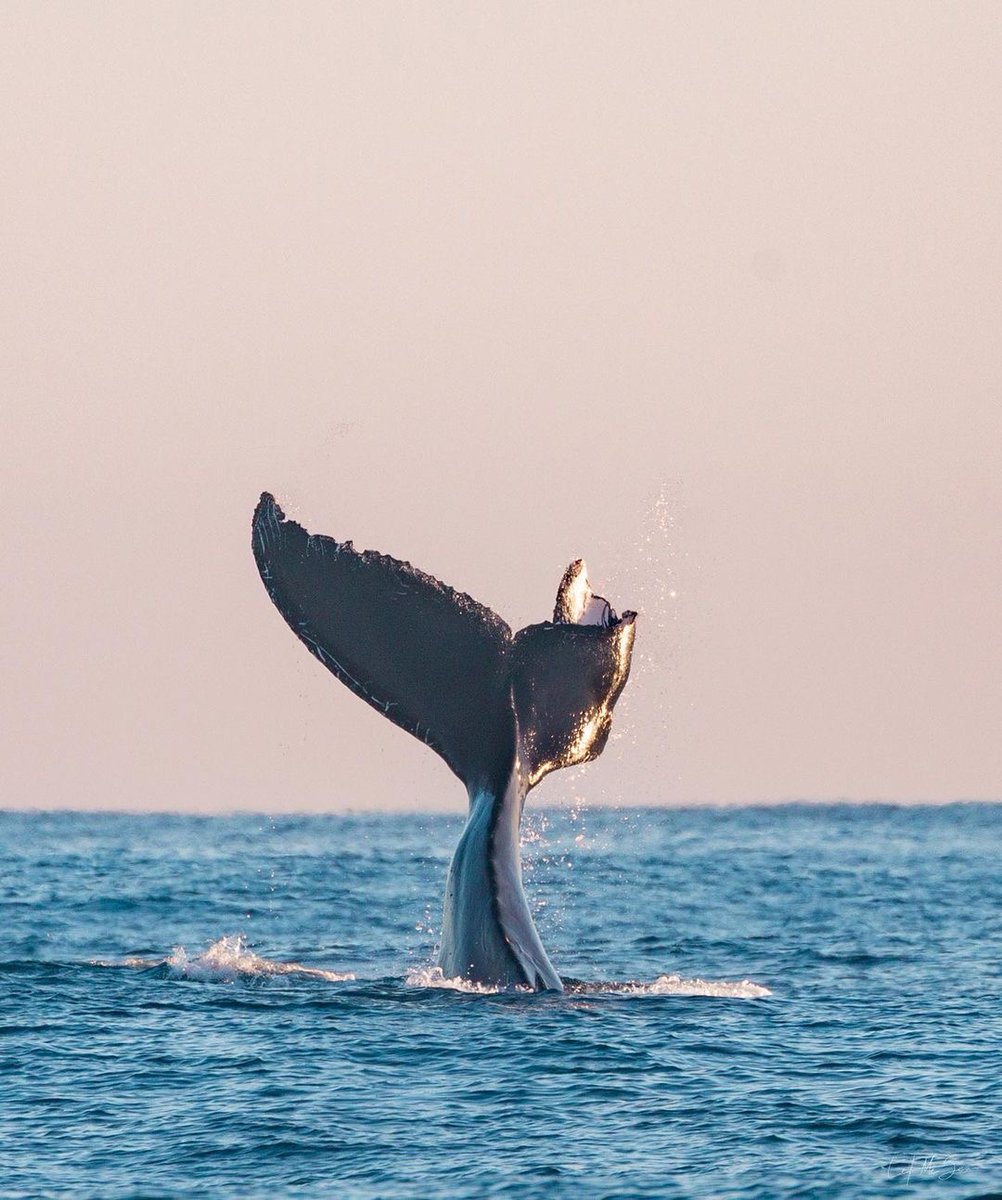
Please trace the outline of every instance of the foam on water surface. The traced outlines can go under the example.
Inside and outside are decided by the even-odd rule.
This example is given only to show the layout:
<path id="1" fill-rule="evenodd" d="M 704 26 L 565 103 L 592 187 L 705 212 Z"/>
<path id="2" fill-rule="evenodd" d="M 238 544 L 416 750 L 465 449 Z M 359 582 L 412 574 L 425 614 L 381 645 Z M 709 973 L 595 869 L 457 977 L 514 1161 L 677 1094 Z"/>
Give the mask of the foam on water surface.
<path id="1" fill-rule="evenodd" d="M 685 979 L 677 975 L 665 974 L 648 983 L 637 981 L 568 981 L 568 991 L 577 994 L 609 994 L 630 997 L 663 996 L 674 995 L 688 997 L 713 997 L 743 999 L 755 999 L 772 995 L 770 989 L 747 980 L 737 982 L 704 980 L 699 978 Z M 459 978 L 446 978 L 440 967 L 426 967 L 409 969 L 405 981 L 408 986 L 415 987 L 447 989 L 472 994 L 498 994 L 502 989 Z"/>
<path id="2" fill-rule="evenodd" d="M 451 990 L 469 994 L 490 995 L 499 994 L 503 989 L 489 985 L 478 983 L 458 977 L 452 978 L 446 977 L 439 966 L 425 966 L 408 969 L 404 980 L 407 986 L 417 988 L 429 988 Z"/>
<path id="3" fill-rule="evenodd" d="M 189 979 L 205 982 L 232 982 L 237 980 L 283 976 L 296 976 L 335 982 L 354 980 L 355 974 L 336 972 L 292 962 L 281 962 L 262 957 L 247 948 L 245 935 L 222 936 L 200 953 L 191 956 L 184 946 L 176 946 L 165 959 L 152 959 L 139 957 L 128 957 L 118 962 L 100 962 L 95 965 L 118 966 L 140 970 L 163 967 L 171 977 Z"/>
<path id="4" fill-rule="evenodd" d="M 610 990 L 626 996 L 662 996 L 671 995 L 691 997 L 715 997 L 741 999 L 756 999 L 772 995 L 771 989 L 747 980 L 737 982 L 704 980 L 699 978 L 685 979 L 677 975 L 660 975 L 651 983 L 628 983 L 611 985 Z"/>
<path id="5" fill-rule="evenodd" d="M 260 956 L 247 947 L 244 934 L 219 937 L 200 953 L 191 955 L 184 946 L 176 946 L 166 958 L 127 957 L 116 961 L 95 961 L 94 965 L 138 970 L 163 969 L 168 977 L 207 982 L 229 982 L 289 976 L 316 979 L 334 983 L 357 980 L 356 973 L 337 972 L 293 962 L 282 962 Z M 750 981 L 715 981 L 662 974 L 652 981 L 567 981 L 567 992 L 577 994 L 603 994 L 627 997 L 647 997 L 668 996 L 755 999 L 772 995 L 770 989 Z M 507 990 L 461 978 L 448 978 L 439 966 L 426 965 L 408 969 L 403 981 L 407 987 L 447 990 L 472 995 L 495 995 Z M 535 994 L 529 989 L 515 988 L 512 993 Z"/>

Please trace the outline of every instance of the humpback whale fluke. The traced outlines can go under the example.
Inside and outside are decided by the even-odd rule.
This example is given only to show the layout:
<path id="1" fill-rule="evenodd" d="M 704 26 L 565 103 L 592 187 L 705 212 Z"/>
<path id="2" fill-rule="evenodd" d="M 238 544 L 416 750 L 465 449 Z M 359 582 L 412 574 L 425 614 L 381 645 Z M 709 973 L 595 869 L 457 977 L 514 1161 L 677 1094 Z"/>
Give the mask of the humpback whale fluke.
<path id="1" fill-rule="evenodd" d="M 526 795 L 549 771 L 597 758 L 608 739 L 614 706 L 629 676 L 636 613 L 616 615 L 606 599 L 593 595 L 583 560 L 570 564 L 559 587 L 553 619 L 514 633 L 493 611 L 404 562 L 308 531 L 285 515 L 270 494 L 264 492 L 253 517 L 252 546 L 261 577 L 274 604 L 309 651 L 356 694 L 438 752 L 468 789 L 470 812 L 448 874 L 440 965 L 445 975 L 503 987 L 516 986 L 560 990 L 563 986 L 538 937 L 522 887 L 518 829 Z"/>

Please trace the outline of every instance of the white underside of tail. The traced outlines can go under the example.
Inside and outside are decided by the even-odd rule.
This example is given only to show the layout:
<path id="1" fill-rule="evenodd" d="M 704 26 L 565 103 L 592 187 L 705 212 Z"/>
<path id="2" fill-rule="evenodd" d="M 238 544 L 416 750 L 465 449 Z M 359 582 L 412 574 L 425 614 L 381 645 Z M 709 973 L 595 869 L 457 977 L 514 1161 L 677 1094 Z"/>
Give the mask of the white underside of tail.
<path id="1" fill-rule="evenodd" d="M 503 793 L 496 795 L 486 791 L 471 795 L 469 817 L 451 864 L 446 891 L 443 936 L 439 963 L 445 975 L 503 987 L 529 986 L 535 989 L 562 990 L 561 980 L 545 952 L 531 916 L 522 883 L 519 843 L 521 800 L 514 771 Z"/>

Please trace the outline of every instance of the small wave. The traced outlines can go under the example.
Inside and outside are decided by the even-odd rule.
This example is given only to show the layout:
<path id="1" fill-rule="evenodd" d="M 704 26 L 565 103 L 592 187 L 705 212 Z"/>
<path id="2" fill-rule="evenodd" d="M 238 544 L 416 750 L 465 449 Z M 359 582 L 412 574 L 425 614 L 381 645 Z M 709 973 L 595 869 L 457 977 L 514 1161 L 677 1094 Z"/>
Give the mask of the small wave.
<path id="1" fill-rule="evenodd" d="M 354 981 L 354 974 L 335 972 L 291 962 L 280 962 L 262 957 L 247 948 L 245 935 L 222 936 L 199 954 L 192 955 L 182 946 L 175 947 L 169 956 L 163 959 L 128 957 L 117 962 L 99 962 L 94 965 L 121 967 L 139 970 L 163 968 L 169 977 L 189 979 L 204 982 L 231 982 L 242 979 L 282 976 L 293 976 L 319 979 L 330 982 Z"/>

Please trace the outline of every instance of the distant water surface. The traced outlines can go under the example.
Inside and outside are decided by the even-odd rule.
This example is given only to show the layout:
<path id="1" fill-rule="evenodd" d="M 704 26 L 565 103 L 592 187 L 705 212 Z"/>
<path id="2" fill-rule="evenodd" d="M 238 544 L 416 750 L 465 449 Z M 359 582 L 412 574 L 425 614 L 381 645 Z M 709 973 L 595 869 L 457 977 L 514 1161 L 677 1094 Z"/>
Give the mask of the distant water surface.
<path id="1" fill-rule="evenodd" d="M 528 888 L 544 941 L 561 973 L 587 982 L 583 991 L 562 995 L 485 994 L 448 986 L 432 968 L 446 868 L 463 822 L 459 816 L 194 817 L 0 812 L 0 1196 L 411 1197 L 971 1197 L 1002 1193 L 1002 805 L 789 807 L 728 810 L 550 810 L 528 814 L 523 848 Z"/>

